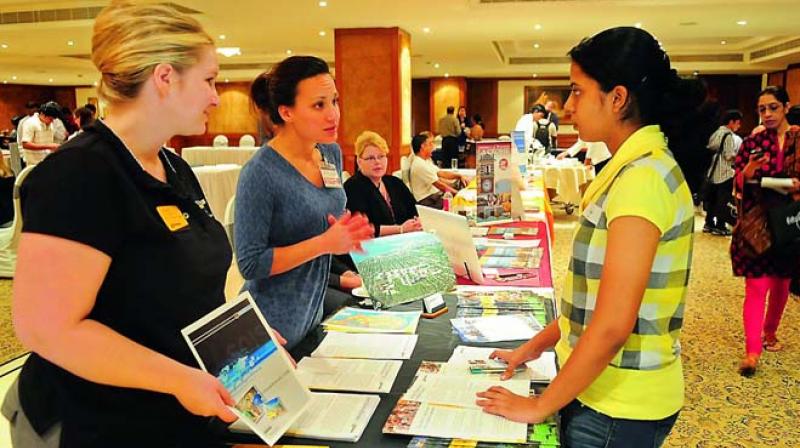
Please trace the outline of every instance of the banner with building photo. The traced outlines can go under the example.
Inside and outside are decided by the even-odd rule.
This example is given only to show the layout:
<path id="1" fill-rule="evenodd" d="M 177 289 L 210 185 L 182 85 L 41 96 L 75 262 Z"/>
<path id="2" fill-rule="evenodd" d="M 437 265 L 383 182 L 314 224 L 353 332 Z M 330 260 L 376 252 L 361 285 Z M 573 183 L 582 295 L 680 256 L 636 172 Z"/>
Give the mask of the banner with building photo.
<path id="1" fill-rule="evenodd" d="M 512 198 L 514 179 L 519 177 L 516 157 L 513 141 L 508 140 L 484 140 L 476 143 L 477 185 L 477 206 L 476 215 L 478 224 L 487 223 L 495 223 L 501 221 L 510 221 L 512 217 Z"/>

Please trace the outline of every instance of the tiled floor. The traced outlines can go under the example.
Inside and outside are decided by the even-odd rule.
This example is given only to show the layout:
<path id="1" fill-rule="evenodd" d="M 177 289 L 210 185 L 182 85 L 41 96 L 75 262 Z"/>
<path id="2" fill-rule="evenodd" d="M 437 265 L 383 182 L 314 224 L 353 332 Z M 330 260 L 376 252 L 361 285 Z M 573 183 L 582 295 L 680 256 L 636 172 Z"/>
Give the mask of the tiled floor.
<path id="1" fill-rule="evenodd" d="M 7 363 L 0 367 L 0 403 L 5 396 L 7 391 L 19 374 L 19 370 L 26 358 L 26 356 Z M 0 415 L 0 447 L 11 447 L 11 444 L 8 421 Z"/>

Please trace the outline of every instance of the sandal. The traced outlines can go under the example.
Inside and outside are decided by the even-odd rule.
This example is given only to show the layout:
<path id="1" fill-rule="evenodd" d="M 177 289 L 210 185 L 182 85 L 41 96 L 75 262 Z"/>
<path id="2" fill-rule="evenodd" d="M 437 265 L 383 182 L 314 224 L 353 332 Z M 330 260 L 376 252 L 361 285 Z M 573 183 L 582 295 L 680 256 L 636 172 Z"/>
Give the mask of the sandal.
<path id="1" fill-rule="evenodd" d="M 766 351 L 773 352 L 777 352 L 783 350 L 783 344 L 777 339 L 775 335 L 765 335 L 763 341 L 763 346 Z"/>
<path id="2" fill-rule="evenodd" d="M 753 376 L 756 372 L 757 367 L 759 358 L 759 355 L 755 354 L 748 354 L 742 360 L 739 365 L 738 369 L 738 373 L 743 376 L 748 378 Z"/>

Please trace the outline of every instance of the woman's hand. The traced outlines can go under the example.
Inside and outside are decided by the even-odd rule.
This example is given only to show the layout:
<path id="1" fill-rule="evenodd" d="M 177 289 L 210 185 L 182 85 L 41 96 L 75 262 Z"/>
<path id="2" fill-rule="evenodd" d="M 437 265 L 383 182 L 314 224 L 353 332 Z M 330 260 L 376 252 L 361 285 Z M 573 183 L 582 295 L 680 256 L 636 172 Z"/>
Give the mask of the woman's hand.
<path id="1" fill-rule="evenodd" d="M 538 397 L 524 397 L 513 393 L 501 386 L 493 386 L 485 391 L 475 394 L 482 399 L 476 400 L 476 404 L 482 408 L 484 412 L 495 415 L 501 416 L 513 421 L 524 423 L 541 423 L 549 416 L 540 409 Z"/>
<path id="2" fill-rule="evenodd" d="M 496 350 L 491 353 L 489 357 L 492 359 L 499 359 L 507 363 L 507 369 L 501 374 L 501 380 L 506 380 L 513 377 L 516 368 L 520 365 L 528 361 L 535 360 L 541 356 L 542 351 L 538 350 L 533 353 L 525 353 L 523 345 L 512 351 L 506 350 Z"/>
<path id="3" fill-rule="evenodd" d="M 743 169 L 743 175 L 745 179 L 750 179 L 754 176 L 756 171 L 764 165 L 768 163 L 770 159 L 769 153 L 764 153 L 760 154 L 750 154 L 749 158 L 747 163 Z"/>
<path id="4" fill-rule="evenodd" d="M 421 231 L 422 227 L 421 223 L 417 217 L 408 220 L 404 222 L 401 226 L 402 233 L 407 233 L 417 231 Z"/>
<path id="5" fill-rule="evenodd" d="M 193 414 L 201 416 L 216 417 L 228 423 L 235 422 L 238 417 L 227 407 L 236 405 L 233 398 L 218 379 L 208 373 L 198 369 L 187 367 L 187 375 L 178 381 L 177 388 L 173 394 L 183 407 Z"/>
<path id="6" fill-rule="evenodd" d="M 354 250 L 358 251 L 362 251 L 361 242 L 370 239 L 374 236 L 374 229 L 365 216 L 359 213 L 352 214 L 347 210 L 338 220 L 331 215 L 328 215 L 328 222 L 330 226 L 328 230 L 324 232 L 323 236 L 325 240 L 325 248 L 326 252 L 338 255 L 347 253 Z"/>
<path id="7" fill-rule="evenodd" d="M 356 273 L 352 271 L 346 271 L 340 275 L 340 287 L 351 290 L 358 287 L 362 286 L 362 280 L 360 276 Z"/>

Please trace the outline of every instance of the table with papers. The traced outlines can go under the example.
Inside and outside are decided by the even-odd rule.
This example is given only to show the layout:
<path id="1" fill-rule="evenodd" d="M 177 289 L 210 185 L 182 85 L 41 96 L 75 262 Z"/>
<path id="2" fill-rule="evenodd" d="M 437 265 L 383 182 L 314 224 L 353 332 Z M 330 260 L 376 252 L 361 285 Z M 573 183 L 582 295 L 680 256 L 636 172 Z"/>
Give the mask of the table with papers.
<path id="1" fill-rule="evenodd" d="M 239 176 L 241 169 L 241 165 L 231 164 L 220 164 L 222 165 L 200 166 L 193 167 L 192 169 L 204 193 L 209 207 L 217 220 L 221 222 L 224 218 L 224 213 L 228 202 L 235 194 Z"/>
<path id="2" fill-rule="evenodd" d="M 244 165 L 255 153 L 260 148 L 256 147 L 216 147 L 198 146 L 196 147 L 187 147 L 182 149 L 181 155 L 187 163 L 191 166 L 226 164 L 233 164 Z"/>

